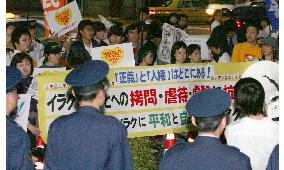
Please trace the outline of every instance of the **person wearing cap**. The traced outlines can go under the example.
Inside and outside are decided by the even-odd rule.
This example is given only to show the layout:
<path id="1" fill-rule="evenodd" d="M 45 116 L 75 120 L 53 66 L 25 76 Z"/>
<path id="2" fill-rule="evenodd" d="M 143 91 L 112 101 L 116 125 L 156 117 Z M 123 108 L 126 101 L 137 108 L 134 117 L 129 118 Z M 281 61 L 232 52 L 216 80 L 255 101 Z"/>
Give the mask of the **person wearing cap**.
<path id="1" fill-rule="evenodd" d="M 48 42 L 50 43 L 46 44 L 44 50 L 45 58 L 43 62 L 43 65 L 40 66 L 40 68 L 55 68 L 62 67 L 59 64 L 60 58 L 61 48 L 59 44 L 55 42 Z"/>
<path id="2" fill-rule="evenodd" d="M 194 142 L 190 143 L 177 144 L 168 150 L 160 163 L 159 170 L 170 170 L 174 169 L 185 170 L 218 170 L 222 169 L 235 170 L 244 170 L 251 169 L 250 160 L 246 155 L 240 152 L 240 150 L 234 147 L 222 144 L 219 139 L 226 126 L 228 109 L 230 107 L 231 101 L 229 94 L 222 90 L 218 89 L 209 89 L 200 92 L 192 96 L 188 101 L 186 105 L 186 110 L 191 118 L 192 124 L 199 128 L 199 132 Z"/>
<path id="3" fill-rule="evenodd" d="M 265 101 L 265 92 L 260 82 L 253 78 L 247 77 L 239 80 L 236 84 L 234 88 L 235 103 L 235 107 L 241 110 L 241 119 L 235 123 L 230 124 L 226 127 L 225 136 L 227 140 L 228 145 L 237 147 L 245 154 L 250 157 L 251 164 L 253 170 L 265 170 L 268 162 L 269 157 L 273 149 L 279 142 L 279 129 L 278 125 L 266 116 L 264 103 Z"/>
<path id="4" fill-rule="evenodd" d="M 258 27 L 253 23 L 247 23 L 246 26 L 246 42 L 235 44 L 231 58 L 231 62 L 239 62 L 256 61 L 260 59 L 261 57 L 261 49 L 258 45 L 257 43 Z"/>
<path id="5" fill-rule="evenodd" d="M 267 37 L 263 39 L 262 52 L 263 56 L 262 56 L 261 60 L 266 60 L 273 61 L 277 62 L 279 60 L 278 57 L 277 52 L 278 54 L 278 43 L 276 39 L 269 35 L 268 37 L 267 35 Z"/>
<path id="6" fill-rule="evenodd" d="M 109 67 L 106 62 L 99 60 L 93 60 L 75 67 L 65 78 L 66 83 L 72 87 L 72 92 L 78 102 L 79 106 L 76 112 L 58 118 L 52 122 L 49 128 L 48 135 L 47 149 L 45 156 L 45 169 L 76 169 L 80 170 L 89 169 L 120 169 L 126 170 L 133 169 L 131 155 L 128 144 L 126 127 L 118 120 L 114 117 L 103 115 L 100 110 L 104 105 L 106 95 L 105 90 L 107 87 L 107 81 L 106 76 L 109 71 Z"/>
<path id="7" fill-rule="evenodd" d="M 115 26 L 111 26 L 108 32 L 107 36 L 110 44 L 109 45 L 121 44 L 122 43 L 122 39 L 124 34 L 123 32 L 123 28 L 122 27 L 118 25 L 113 25 Z"/>
<path id="8" fill-rule="evenodd" d="M 31 161 L 29 158 L 30 141 L 28 136 L 25 132 L 17 123 L 13 121 L 11 117 L 9 117 L 12 112 L 17 108 L 17 103 L 18 97 L 16 87 L 21 78 L 21 72 L 16 68 L 11 66 L 7 66 L 6 69 L 6 170 L 19 169 L 32 170 L 33 168 Z"/>
<path id="9" fill-rule="evenodd" d="M 71 68 L 86 62 L 92 60 L 91 53 L 91 48 L 93 48 L 95 43 L 94 44 L 93 35 L 94 35 L 93 22 L 90 20 L 81 20 L 78 26 L 78 31 L 79 41 L 77 41 L 72 44 L 71 45 L 70 51 L 67 58 L 67 63 L 70 68 L 71 66 Z"/>

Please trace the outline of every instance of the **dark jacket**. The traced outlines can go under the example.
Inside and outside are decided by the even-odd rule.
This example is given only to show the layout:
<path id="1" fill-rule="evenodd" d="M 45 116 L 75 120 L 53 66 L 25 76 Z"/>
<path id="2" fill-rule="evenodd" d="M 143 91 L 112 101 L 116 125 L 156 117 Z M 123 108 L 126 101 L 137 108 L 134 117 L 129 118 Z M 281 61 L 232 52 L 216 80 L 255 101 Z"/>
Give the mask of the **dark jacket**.
<path id="1" fill-rule="evenodd" d="M 183 170 L 251 170 L 250 160 L 248 156 L 240 152 L 240 150 L 234 147 L 222 144 L 218 138 L 212 137 L 198 136 L 193 143 L 178 144 L 169 149 L 160 163 L 159 170 L 170 170 L 174 169 Z"/>
<path id="2" fill-rule="evenodd" d="M 29 140 L 28 136 L 20 126 L 19 126 L 7 116 L 6 119 L 6 169 L 9 170 L 17 169 L 26 170 L 32 170 L 34 169 L 30 160 L 29 159 L 30 140 Z"/>
<path id="3" fill-rule="evenodd" d="M 275 146 L 270 156 L 268 164 L 266 170 L 279 170 L 279 144 Z"/>
<path id="4" fill-rule="evenodd" d="M 113 117 L 102 115 L 96 108 L 88 106 L 81 107 L 75 112 L 69 115 L 59 117 L 49 126 L 47 149 L 45 156 L 45 169 L 49 169 L 54 170 L 54 169 L 83 170 L 100 170 L 107 169 L 128 170 L 133 169 L 131 155 L 128 144 L 126 127 L 119 121 Z"/>
<path id="5" fill-rule="evenodd" d="M 67 63 L 69 67 L 73 67 L 84 63 L 88 61 L 92 60 L 92 58 L 88 51 L 86 50 L 84 45 L 82 41 L 78 41 L 71 44 L 70 52 L 67 58 Z M 94 42 L 91 43 L 94 44 Z"/>

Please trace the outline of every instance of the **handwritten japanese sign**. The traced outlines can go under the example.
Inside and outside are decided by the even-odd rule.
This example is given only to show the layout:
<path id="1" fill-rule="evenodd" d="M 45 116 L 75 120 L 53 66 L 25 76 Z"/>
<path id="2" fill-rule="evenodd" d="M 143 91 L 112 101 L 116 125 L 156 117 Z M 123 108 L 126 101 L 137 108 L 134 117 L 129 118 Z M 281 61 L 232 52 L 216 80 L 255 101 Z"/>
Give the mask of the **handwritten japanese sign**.
<path id="1" fill-rule="evenodd" d="M 111 68 L 118 67 L 122 67 L 135 66 L 135 62 L 134 58 L 133 47 L 131 43 L 122 43 L 124 44 L 120 44 L 105 46 L 93 48 L 91 50 L 91 55 L 93 60 L 102 60 L 108 63 Z"/>
<path id="2" fill-rule="evenodd" d="M 158 54 L 158 58 L 163 61 L 167 63 L 171 63 L 171 51 L 173 44 L 177 41 L 183 41 L 187 46 L 190 44 L 198 44 L 201 48 L 201 59 L 204 60 L 208 60 L 209 53 L 208 48 L 206 44 L 207 39 L 208 41 L 209 36 L 205 35 L 194 35 L 190 36 L 184 31 L 169 24 L 165 23 L 164 23 L 163 27 L 162 38 L 159 48 Z"/>
<path id="3" fill-rule="evenodd" d="M 82 20 L 82 17 L 76 1 L 72 1 L 72 2 L 58 9 L 51 11 L 53 12 L 46 13 L 46 18 L 51 32 L 58 33 L 58 36 L 60 36 L 76 28 L 81 20 Z"/>
<path id="4" fill-rule="evenodd" d="M 106 93 L 105 109 L 105 114 L 114 116 L 124 124 L 128 130 L 128 137 L 147 136 L 152 136 L 161 134 L 165 134 L 169 132 L 182 132 L 187 131 L 187 115 L 185 109 L 185 105 L 189 98 L 200 91 L 210 88 L 219 88 L 225 91 L 233 98 L 235 84 L 240 78 L 245 69 L 252 63 L 247 62 L 245 63 L 227 63 L 193 64 L 171 65 L 163 65 L 147 67 L 123 67 L 110 69 L 108 76 L 110 82 L 110 86 Z M 41 108 L 40 110 L 44 118 L 39 120 L 44 124 L 39 127 L 45 127 L 41 131 L 47 133 L 48 127 L 52 120 L 61 115 L 69 114 L 73 111 L 76 104 L 73 99 L 67 91 L 69 87 L 64 83 L 64 79 L 68 72 L 55 75 L 47 75 L 47 77 L 39 76 L 39 83 L 40 95 L 39 104 Z"/>

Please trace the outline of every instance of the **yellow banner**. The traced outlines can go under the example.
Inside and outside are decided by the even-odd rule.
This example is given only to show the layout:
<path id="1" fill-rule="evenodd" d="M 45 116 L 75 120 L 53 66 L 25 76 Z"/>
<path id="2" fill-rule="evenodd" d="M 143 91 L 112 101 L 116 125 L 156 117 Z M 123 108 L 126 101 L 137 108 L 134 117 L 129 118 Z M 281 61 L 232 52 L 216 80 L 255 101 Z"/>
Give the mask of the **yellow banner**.
<path id="1" fill-rule="evenodd" d="M 146 67 L 135 67 L 115 68 L 111 69 L 108 75 L 110 86 L 106 93 L 105 114 L 114 116 L 124 124 L 127 128 L 129 138 L 141 136 L 151 136 L 165 134 L 169 132 L 175 132 L 175 133 L 187 131 L 187 114 L 185 110 L 185 104 L 190 97 L 200 91 L 210 88 L 219 88 L 229 93 L 233 100 L 234 85 L 240 79 L 241 75 L 248 66 L 253 63 L 247 62 L 244 63 L 235 63 L 221 64 L 217 63 L 199 64 L 165 65 Z M 46 140 L 49 125 L 53 120 L 59 116 L 69 114 L 75 110 L 74 106 L 76 106 L 75 99 L 68 91 L 69 87 L 64 81 L 68 71 L 50 75 L 41 75 L 37 77 L 38 81 L 39 99 L 39 122 L 42 133 L 42 137 Z"/>

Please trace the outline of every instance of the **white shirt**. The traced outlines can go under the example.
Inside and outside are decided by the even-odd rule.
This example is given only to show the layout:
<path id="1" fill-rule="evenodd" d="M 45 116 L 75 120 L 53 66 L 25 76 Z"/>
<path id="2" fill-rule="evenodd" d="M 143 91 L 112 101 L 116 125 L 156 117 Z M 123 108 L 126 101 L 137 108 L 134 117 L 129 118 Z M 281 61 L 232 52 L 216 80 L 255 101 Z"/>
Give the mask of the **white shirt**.
<path id="1" fill-rule="evenodd" d="M 218 63 L 229 63 L 230 61 L 230 57 L 228 53 L 226 52 L 224 52 L 220 58 L 219 57 Z"/>
<path id="2" fill-rule="evenodd" d="M 246 155 L 250 157 L 251 165 L 253 170 L 265 170 L 268 163 L 269 157 L 275 145 L 279 144 L 279 126 L 270 119 L 266 117 L 260 120 L 257 120 L 245 117 L 236 123 L 230 124 L 226 127 L 225 134 L 227 140 L 227 144 L 239 148 L 241 152 L 245 153 Z"/>
<path id="3" fill-rule="evenodd" d="M 90 44 L 90 47 L 89 47 L 84 44 L 85 49 L 87 50 L 90 55 L 91 55 L 91 49 L 93 48 L 92 41 Z"/>
<path id="4" fill-rule="evenodd" d="M 215 19 L 211 25 L 211 31 L 212 33 L 213 29 L 219 25 L 221 24 L 217 21 Z"/>

